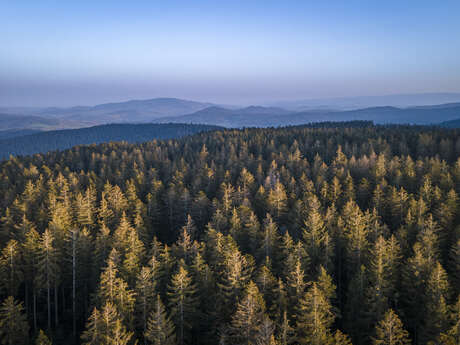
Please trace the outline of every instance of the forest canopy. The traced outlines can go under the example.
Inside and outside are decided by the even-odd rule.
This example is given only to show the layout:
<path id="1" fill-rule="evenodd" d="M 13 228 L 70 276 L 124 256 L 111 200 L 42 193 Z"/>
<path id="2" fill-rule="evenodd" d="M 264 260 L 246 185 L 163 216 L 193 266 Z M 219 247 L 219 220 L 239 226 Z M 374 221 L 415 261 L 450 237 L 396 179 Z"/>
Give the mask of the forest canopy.
<path id="1" fill-rule="evenodd" d="M 364 121 L 281 128 L 212 131 L 178 139 L 150 141 L 142 144 L 116 143 L 74 147 L 68 150 L 10 159 L 0 163 L 0 344 L 154 344 L 159 345 L 232 344 L 236 345 L 341 344 L 460 344 L 460 236 L 458 199 L 460 191 L 460 130 L 407 126 L 375 126 Z"/>

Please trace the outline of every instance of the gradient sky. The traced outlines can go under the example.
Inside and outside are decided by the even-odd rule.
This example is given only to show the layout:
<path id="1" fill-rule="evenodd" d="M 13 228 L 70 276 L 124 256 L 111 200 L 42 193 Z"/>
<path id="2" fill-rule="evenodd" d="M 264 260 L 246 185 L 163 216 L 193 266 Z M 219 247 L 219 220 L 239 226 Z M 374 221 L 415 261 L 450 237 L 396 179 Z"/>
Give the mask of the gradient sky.
<path id="1" fill-rule="evenodd" d="M 399 0 L 375 1 L 269 1 L 180 1 L 168 0 L 130 1 L 100 0 L 94 1 L 0 0 L 0 106 L 51 106 L 88 105 L 107 102 L 159 97 L 175 97 L 224 103 L 259 103 L 276 100 L 429 92 L 460 92 L 460 1 L 403 1 Z"/>

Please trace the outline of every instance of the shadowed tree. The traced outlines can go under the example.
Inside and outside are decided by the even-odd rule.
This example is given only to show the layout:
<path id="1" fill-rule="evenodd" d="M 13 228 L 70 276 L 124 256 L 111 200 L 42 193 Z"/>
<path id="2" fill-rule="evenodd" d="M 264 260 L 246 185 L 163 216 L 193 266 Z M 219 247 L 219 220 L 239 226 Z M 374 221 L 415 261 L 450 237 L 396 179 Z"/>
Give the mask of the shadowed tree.
<path id="1" fill-rule="evenodd" d="M 15 301 L 13 297 L 11 296 L 4 300 L 0 308 L 0 343 L 3 345 L 11 345 L 28 344 L 28 337 L 29 327 L 22 303 Z"/>
<path id="2" fill-rule="evenodd" d="M 155 299 L 152 311 L 151 311 L 146 330 L 144 334 L 145 338 L 149 344 L 156 345 L 175 345 L 176 341 L 174 325 L 173 323 L 167 314 L 164 306 L 158 294 Z"/>

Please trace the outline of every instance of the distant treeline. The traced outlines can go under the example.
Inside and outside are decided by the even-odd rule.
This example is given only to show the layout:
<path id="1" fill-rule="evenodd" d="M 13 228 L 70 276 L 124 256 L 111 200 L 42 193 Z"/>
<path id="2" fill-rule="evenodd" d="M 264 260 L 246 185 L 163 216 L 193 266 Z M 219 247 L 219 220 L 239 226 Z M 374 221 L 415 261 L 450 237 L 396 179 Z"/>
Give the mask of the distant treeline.
<path id="1" fill-rule="evenodd" d="M 12 155 L 16 156 L 23 155 L 27 155 L 65 149 L 78 145 L 89 144 L 97 144 L 105 142 L 110 142 L 125 141 L 131 143 L 135 143 L 149 141 L 155 139 L 164 139 L 177 138 L 205 131 L 218 129 L 221 127 L 206 125 L 168 124 L 110 124 L 104 125 L 77 129 L 50 131 L 12 138 L 0 140 L 0 158 L 6 158 Z"/>

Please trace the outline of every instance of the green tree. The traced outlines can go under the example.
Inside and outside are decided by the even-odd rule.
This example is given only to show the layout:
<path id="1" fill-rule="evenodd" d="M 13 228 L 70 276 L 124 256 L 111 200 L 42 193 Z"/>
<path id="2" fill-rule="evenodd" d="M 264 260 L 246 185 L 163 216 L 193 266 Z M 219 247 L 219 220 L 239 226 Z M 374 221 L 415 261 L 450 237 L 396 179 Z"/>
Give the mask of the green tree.
<path id="1" fill-rule="evenodd" d="M 100 313 L 95 307 L 86 324 L 86 329 L 81 336 L 84 345 L 127 345 L 133 336 L 133 332 L 128 332 L 123 324 L 115 306 L 108 301 L 103 307 Z"/>
<path id="2" fill-rule="evenodd" d="M 154 278 L 154 274 L 152 266 L 147 266 L 142 268 L 138 276 L 135 289 L 136 297 L 136 302 L 135 307 L 137 314 L 137 325 L 142 329 L 142 333 L 145 333 L 147 329 L 147 325 L 148 317 L 155 301 L 156 287 L 157 283 Z"/>
<path id="3" fill-rule="evenodd" d="M 17 301 L 11 296 L 4 300 L 0 308 L 0 343 L 5 345 L 28 344 L 28 337 L 29 327 L 22 303 Z"/>
<path id="4" fill-rule="evenodd" d="M 117 251 L 114 249 L 111 253 L 107 262 L 107 266 L 101 274 L 98 295 L 102 305 L 109 303 L 111 306 L 115 306 L 117 310 L 117 314 L 119 313 L 123 320 L 130 323 L 133 317 L 135 298 L 135 292 L 128 288 L 128 284 L 121 278 L 118 275 L 117 261 L 119 260 Z"/>
<path id="5" fill-rule="evenodd" d="M 257 341 L 264 317 L 265 307 L 265 303 L 255 283 L 250 281 L 245 291 L 245 294 L 242 300 L 237 305 L 236 311 L 232 317 L 231 324 L 231 331 L 232 343 L 236 345 L 240 344 L 243 345 L 253 345 L 257 344 Z"/>
<path id="6" fill-rule="evenodd" d="M 0 256 L 0 285 L 8 296 L 17 296 L 17 292 L 19 287 L 23 280 L 23 275 L 21 261 L 22 261 L 20 247 L 19 243 L 15 240 L 10 240 L 2 250 Z"/>
<path id="7" fill-rule="evenodd" d="M 159 295 L 157 295 L 154 302 L 154 305 L 149 317 L 147 326 L 144 335 L 150 344 L 157 345 L 175 345 L 176 341 L 174 325 L 169 317 L 161 300 Z"/>
<path id="8" fill-rule="evenodd" d="M 299 344 L 306 344 L 319 345 L 326 344 L 331 332 L 330 328 L 335 318 L 332 306 L 325 294 L 315 281 L 300 301 L 299 310 L 296 327 L 298 340 Z"/>
<path id="9" fill-rule="evenodd" d="M 447 329 L 439 335 L 438 341 L 440 344 L 451 345 L 458 345 L 460 342 L 460 294 L 456 301 L 449 309 L 449 325 Z"/>
<path id="10" fill-rule="evenodd" d="M 39 259 L 38 264 L 39 270 L 37 279 L 38 279 L 40 288 L 46 289 L 47 299 L 48 327 L 48 329 L 51 329 L 51 291 L 54 284 L 54 294 L 57 296 L 56 282 L 58 278 L 58 255 L 54 243 L 54 238 L 51 232 L 47 228 L 40 238 L 38 256 Z"/>
<path id="11" fill-rule="evenodd" d="M 196 288 L 187 270 L 185 269 L 183 264 L 181 264 L 177 273 L 172 276 L 171 282 L 168 288 L 168 296 L 171 309 L 171 316 L 175 323 L 177 331 L 178 341 L 180 345 L 190 342 L 190 332 L 195 322 L 194 315 L 195 317 L 197 311 Z"/>
<path id="12" fill-rule="evenodd" d="M 41 330 L 40 328 L 39 333 L 35 341 L 35 345 L 52 345 L 52 343 L 48 337 L 43 330 Z"/>
<path id="13" fill-rule="evenodd" d="M 260 235 L 260 244 L 259 249 L 260 257 L 265 259 L 266 258 L 274 259 L 274 257 L 277 253 L 277 244 L 279 241 L 278 229 L 277 225 L 273 220 L 269 213 L 267 214 L 264 220 L 263 225 L 263 231 Z"/>
<path id="14" fill-rule="evenodd" d="M 385 314 L 384 318 L 377 324 L 376 329 L 376 335 L 373 339 L 373 345 L 400 345 L 411 344 L 408 332 L 403 328 L 403 324 L 395 312 L 390 308 Z"/>
<path id="15" fill-rule="evenodd" d="M 339 330 L 336 330 L 334 334 L 331 338 L 328 344 L 329 345 L 352 345 L 352 343 L 350 339 L 347 335 L 343 333 Z"/>

